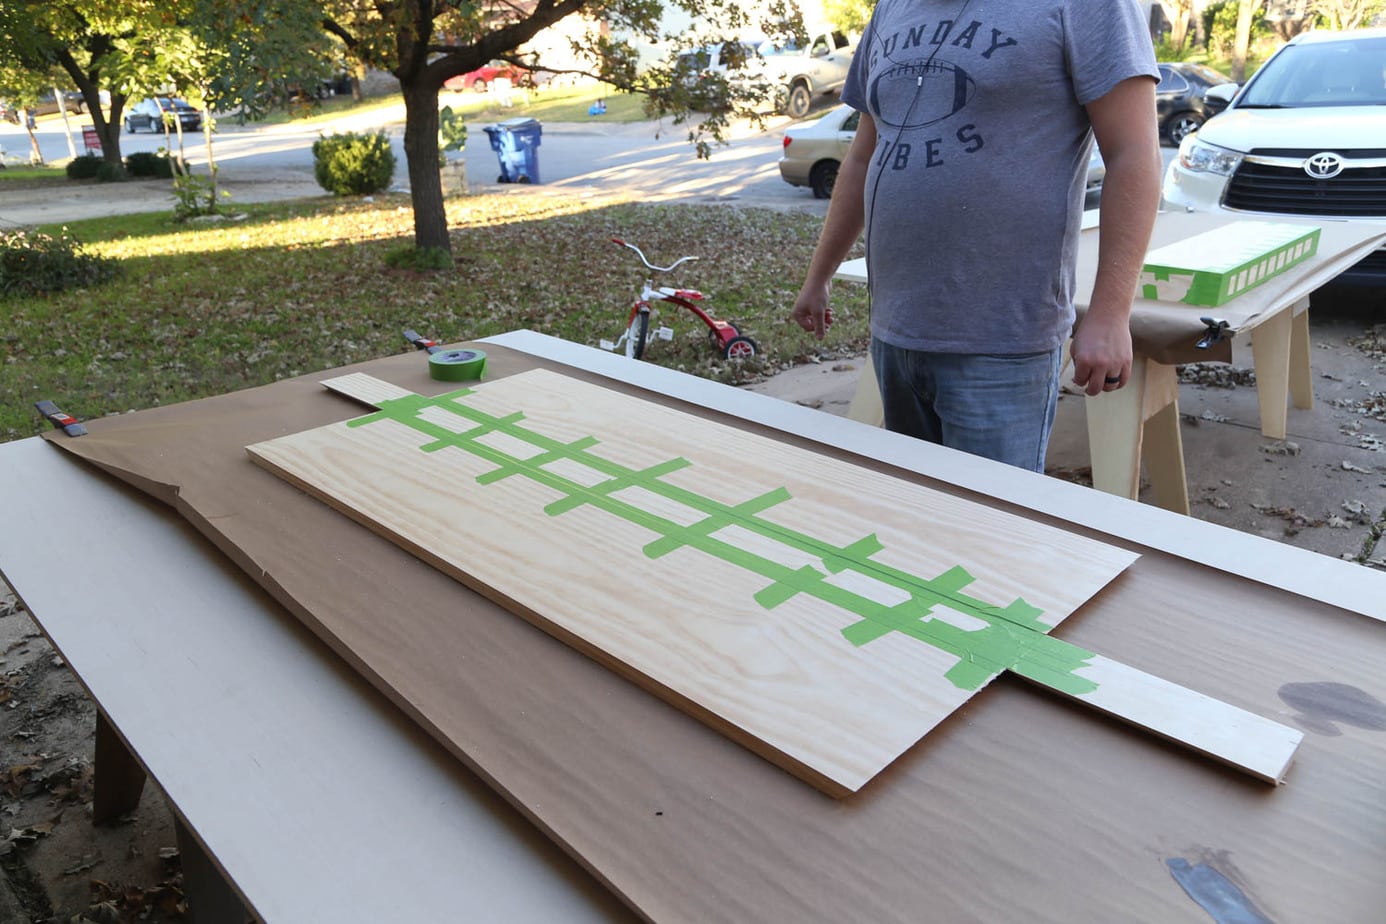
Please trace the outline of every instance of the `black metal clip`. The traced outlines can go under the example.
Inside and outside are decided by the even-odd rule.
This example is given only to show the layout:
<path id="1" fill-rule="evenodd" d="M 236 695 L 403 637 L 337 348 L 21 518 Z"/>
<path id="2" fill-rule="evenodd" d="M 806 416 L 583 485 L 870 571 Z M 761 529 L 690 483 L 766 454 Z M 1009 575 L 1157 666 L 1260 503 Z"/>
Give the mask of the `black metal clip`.
<path id="1" fill-rule="evenodd" d="M 438 342 L 424 337 L 412 329 L 407 329 L 403 331 L 403 337 L 418 349 L 433 353 L 440 351 L 442 347 Z"/>
<path id="2" fill-rule="evenodd" d="M 73 417 L 60 410 L 55 403 L 49 400 L 43 400 L 35 403 L 36 409 L 57 428 L 62 429 L 68 436 L 75 437 L 88 434 L 87 429 Z"/>
<path id="3" fill-rule="evenodd" d="M 1210 317 L 1201 317 L 1200 321 L 1207 325 L 1207 329 L 1195 345 L 1197 349 L 1206 349 L 1225 338 L 1230 326 L 1225 320 L 1216 320 Z"/>

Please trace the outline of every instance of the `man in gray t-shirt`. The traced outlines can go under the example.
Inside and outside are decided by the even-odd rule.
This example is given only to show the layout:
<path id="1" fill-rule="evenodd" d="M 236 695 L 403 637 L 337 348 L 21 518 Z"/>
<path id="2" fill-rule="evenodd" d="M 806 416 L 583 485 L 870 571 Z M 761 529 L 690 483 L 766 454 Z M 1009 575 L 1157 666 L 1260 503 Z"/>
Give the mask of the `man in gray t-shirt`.
<path id="1" fill-rule="evenodd" d="M 1129 310 L 1158 202 L 1160 165 L 1153 93 L 1158 76 L 1150 38 L 1135 0 L 880 0 L 854 57 L 842 100 L 863 112 L 856 138 L 839 174 L 827 220 L 792 318 L 820 337 L 831 318 L 827 303 L 831 276 L 864 228 L 872 309 L 872 350 L 889 428 L 1040 471 L 1056 399 L 1061 344 L 1073 333 L 1074 380 L 1091 395 L 1120 388 L 1131 373 Z M 1107 162 L 1097 283 L 1084 323 L 1073 332 L 1074 263 L 1088 158 L 1094 133 Z"/>

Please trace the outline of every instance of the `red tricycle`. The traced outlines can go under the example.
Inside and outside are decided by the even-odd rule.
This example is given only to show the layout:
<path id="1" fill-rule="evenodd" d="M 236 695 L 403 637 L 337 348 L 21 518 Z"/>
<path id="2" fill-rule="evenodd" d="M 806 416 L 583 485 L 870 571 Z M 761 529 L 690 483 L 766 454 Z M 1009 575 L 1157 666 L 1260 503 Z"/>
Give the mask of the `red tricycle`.
<path id="1" fill-rule="evenodd" d="M 623 347 L 626 357 L 641 359 L 648 339 L 672 340 L 673 331 L 662 325 L 652 332 L 649 328 L 651 302 L 661 301 L 674 304 L 690 311 L 708 327 L 710 342 L 727 359 L 742 359 L 754 356 L 760 351 L 753 339 L 740 333 L 736 326 L 730 322 L 714 318 L 695 303 L 705 298 L 702 292 L 696 290 L 665 287 L 654 288 L 653 279 L 646 279 L 641 293 L 631 309 L 626 330 L 615 342 L 603 339 L 600 343 L 602 348 L 615 351 Z M 649 262 L 640 248 L 623 240 L 612 238 L 614 243 L 632 250 L 650 270 L 667 273 L 685 262 L 698 259 L 686 255 L 665 268 Z"/>

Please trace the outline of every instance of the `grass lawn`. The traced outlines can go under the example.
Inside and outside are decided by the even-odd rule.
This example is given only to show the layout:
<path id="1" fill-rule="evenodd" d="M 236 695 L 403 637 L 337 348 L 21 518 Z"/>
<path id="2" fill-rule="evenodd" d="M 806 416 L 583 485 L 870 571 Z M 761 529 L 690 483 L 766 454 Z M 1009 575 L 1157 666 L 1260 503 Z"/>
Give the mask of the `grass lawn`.
<path id="1" fill-rule="evenodd" d="M 710 347 L 706 326 L 686 312 L 659 318 L 677 332 L 673 341 L 651 343 L 646 360 L 723 381 L 742 382 L 789 365 L 861 350 L 866 342 L 865 287 L 841 285 L 834 292 L 835 325 L 826 341 L 818 343 L 785 321 L 822 223 L 818 216 L 715 205 L 600 204 L 525 189 L 459 198 L 448 203 L 456 270 L 426 274 L 388 268 L 385 254 L 412 241 L 412 213 L 407 197 L 377 196 L 374 202 L 322 199 L 248 207 L 247 219 L 215 225 L 175 225 L 167 212 L 68 223 L 67 228 L 90 252 L 119 260 L 122 275 L 101 286 L 38 297 L 0 299 L 0 439 L 22 438 L 45 428 L 32 403 L 49 398 L 81 420 L 213 395 L 410 349 L 399 334 L 406 326 L 448 343 L 525 327 L 588 345 L 618 337 L 646 272 L 631 253 L 609 242 L 613 236 L 636 242 L 658 264 L 692 253 L 701 258 L 656 283 L 702 289 L 709 297 L 703 305 L 756 339 L 765 355 L 739 364 L 721 359 Z"/>
<path id="2" fill-rule="evenodd" d="M 66 176 L 64 168 L 50 165 L 38 166 L 8 167 L 0 170 L 0 191 L 57 187 L 65 187 L 75 182 Z"/>
<path id="3" fill-rule="evenodd" d="M 511 107 L 502 107 L 491 94 L 466 92 L 440 94 L 440 105 L 450 105 L 466 118 L 485 117 L 489 119 L 531 117 L 543 122 L 579 122 L 597 119 L 610 122 L 634 122 L 649 119 L 644 110 L 644 97 L 639 94 L 624 93 L 602 85 L 589 84 L 577 86 L 554 86 L 524 94 L 517 91 L 513 94 Z M 599 99 L 605 102 L 607 111 L 599 117 L 589 116 L 588 108 Z"/>

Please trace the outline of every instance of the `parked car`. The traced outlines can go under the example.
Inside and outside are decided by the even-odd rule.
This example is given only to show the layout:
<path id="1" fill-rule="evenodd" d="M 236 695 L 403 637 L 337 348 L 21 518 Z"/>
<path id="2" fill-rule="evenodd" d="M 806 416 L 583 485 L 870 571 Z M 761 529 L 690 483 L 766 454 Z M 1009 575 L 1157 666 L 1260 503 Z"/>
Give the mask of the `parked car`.
<path id="1" fill-rule="evenodd" d="M 763 85 L 774 109 L 796 119 L 804 119 L 817 97 L 839 92 L 845 80 L 855 48 L 855 39 L 839 31 L 825 30 L 800 38 L 773 39 L 751 38 L 725 43 L 715 43 L 690 50 L 678 56 L 677 77 L 694 92 L 694 109 L 707 111 L 726 107 L 723 90 L 715 78 L 748 89 Z"/>
<path id="2" fill-rule="evenodd" d="M 170 97 L 146 98 L 129 109 L 124 118 L 125 130 L 132 134 L 140 130 L 155 132 L 163 132 L 165 126 L 164 113 L 176 113 L 183 131 L 199 131 L 203 120 L 200 111 L 184 100 Z"/>
<path id="3" fill-rule="evenodd" d="M 787 128 L 784 133 L 782 154 L 778 164 L 781 177 L 791 185 L 811 188 L 816 198 L 829 198 L 835 185 L 839 168 L 855 136 L 861 114 L 848 105 L 840 105 L 813 123 Z M 1095 208 L 1099 201 L 1105 174 L 1105 165 L 1095 144 L 1091 153 L 1086 184 L 1085 208 Z"/>
<path id="4" fill-rule="evenodd" d="M 807 117 L 814 100 L 826 94 L 838 94 L 844 84 L 856 47 L 856 38 L 837 30 L 825 29 L 795 39 L 762 42 L 757 50 L 764 62 L 761 67 L 766 77 L 778 86 L 777 109 L 795 119 Z"/>
<path id="5" fill-rule="evenodd" d="M 1206 92 L 1216 86 L 1235 85 L 1231 78 L 1202 64 L 1183 62 L 1159 63 L 1160 80 L 1156 90 L 1157 115 L 1161 135 L 1176 147 L 1189 134 L 1226 107 L 1226 99 L 1216 95 L 1208 97 Z"/>
<path id="6" fill-rule="evenodd" d="M 1236 94 L 1224 112 L 1181 142 L 1178 158 L 1167 169 L 1161 190 L 1166 207 L 1202 211 L 1222 211 L 1249 217 L 1295 216 L 1386 221 L 1386 28 L 1343 32 L 1313 31 L 1301 34 L 1279 49 Z M 1386 286 L 1386 251 L 1383 247 L 1337 278 L 1341 283 Z"/>
<path id="7" fill-rule="evenodd" d="M 37 116 L 59 113 L 59 106 L 55 93 L 51 90 L 41 96 L 33 110 Z M 62 95 L 64 106 L 69 113 L 83 113 L 85 105 L 85 100 L 81 93 L 76 91 L 63 91 Z"/>
<path id="8" fill-rule="evenodd" d="M 492 82 L 498 78 L 510 79 L 514 84 L 520 84 L 527 75 L 527 71 L 502 60 L 495 60 L 477 69 L 444 81 L 444 88 L 453 91 L 474 91 L 480 93 L 486 92 Z"/>
<path id="9" fill-rule="evenodd" d="M 761 78 L 758 54 L 759 40 L 739 40 L 734 42 L 715 43 L 695 48 L 680 54 L 676 62 L 676 78 L 690 91 L 692 107 L 697 111 L 713 111 L 726 108 L 727 103 L 724 86 L 720 83 L 735 80 L 745 82 Z"/>
<path id="10" fill-rule="evenodd" d="M 833 190 L 840 165 L 855 136 L 861 113 L 847 105 L 840 105 L 813 123 L 787 128 L 784 133 L 782 154 L 778 164 L 782 179 L 794 186 L 809 187 L 816 198 L 829 198 Z"/>

